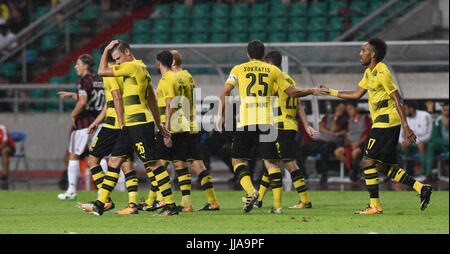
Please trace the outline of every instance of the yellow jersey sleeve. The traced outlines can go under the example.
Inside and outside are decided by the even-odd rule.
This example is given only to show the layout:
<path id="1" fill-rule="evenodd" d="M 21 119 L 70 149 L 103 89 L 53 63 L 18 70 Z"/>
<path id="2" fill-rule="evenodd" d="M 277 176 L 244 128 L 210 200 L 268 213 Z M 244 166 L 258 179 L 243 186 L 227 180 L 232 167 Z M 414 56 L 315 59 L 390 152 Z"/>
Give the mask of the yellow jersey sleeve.
<path id="1" fill-rule="evenodd" d="M 112 66 L 114 74 L 115 77 L 124 76 L 129 76 L 135 72 L 137 66 L 131 62 L 125 62 L 119 65 L 114 65 Z"/>
<path id="2" fill-rule="evenodd" d="M 383 71 L 382 75 L 380 75 L 382 79 L 381 83 L 383 86 L 387 94 L 389 95 L 398 90 L 398 89 L 393 79 L 392 75 L 388 69 L 383 70 Z"/>
<path id="3" fill-rule="evenodd" d="M 359 83 L 358 86 L 359 86 L 364 89 L 367 90 L 367 80 L 366 75 L 368 75 L 367 71 L 366 71 L 363 76 L 363 77 Z"/>
<path id="4" fill-rule="evenodd" d="M 225 83 L 226 84 L 231 84 L 234 88 L 237 84 L 238 86 L 238 72 L 237 74 L 238 70 L 236 65 L 231 71 L 228 78 Z"/>
<path id="5" fill-rule="evenodd" d="M 278 87 L 275 87 L 278 89 L 274 91 L 284 91 L 291 86 L 295 86 L 295 82 L 287 75 L 280 71 L 278 75 L 277 73 L 277 81 L 276 83 Z"/>

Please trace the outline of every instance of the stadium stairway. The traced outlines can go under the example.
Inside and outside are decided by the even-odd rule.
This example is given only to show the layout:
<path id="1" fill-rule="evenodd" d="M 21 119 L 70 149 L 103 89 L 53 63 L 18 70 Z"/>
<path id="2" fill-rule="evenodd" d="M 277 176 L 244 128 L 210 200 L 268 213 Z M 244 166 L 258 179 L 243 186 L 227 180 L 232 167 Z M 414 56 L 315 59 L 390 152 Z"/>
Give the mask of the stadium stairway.
<path id="1" fill-rule="evenodd" d="M 151 14 L 154 4 L 152 4 L 136 10 L 135 10 L 124 16 L 116 22 L 107 27 L 101 32 L 96 35 L 81 46 L 75 50 L 64 56 L 61 60 L 56 62 L 46 70 L 33 79 L 30 83 L 40 84 L 41 83 L 48 83 L 53 76 L 63 76 L 68 74 L 72 65 L 76 60 L 79 55 L 86 53 L 91 54 L 92 51 L 96 49 L 105 41 L 112 40 L 116 34 L 125 34 L 133 28 L 135 20 L 146 18 Z"/>

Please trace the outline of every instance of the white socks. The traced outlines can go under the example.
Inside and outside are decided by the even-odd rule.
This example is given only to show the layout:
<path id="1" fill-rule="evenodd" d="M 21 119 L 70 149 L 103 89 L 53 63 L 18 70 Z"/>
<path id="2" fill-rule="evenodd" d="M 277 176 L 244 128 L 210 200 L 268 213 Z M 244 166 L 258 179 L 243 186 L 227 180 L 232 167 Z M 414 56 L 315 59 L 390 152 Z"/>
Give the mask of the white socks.
<path id="1" fill-rule="evenodd" d="M 68 171 L 67 169 L 68 175 L 68 187 L 67 192 L 70 193 L 76 193 L 77 183 L 78 185 L 78 179 L 80 175 L 80 167 L 79 160 L 69 160 L 68 165 Z"/>

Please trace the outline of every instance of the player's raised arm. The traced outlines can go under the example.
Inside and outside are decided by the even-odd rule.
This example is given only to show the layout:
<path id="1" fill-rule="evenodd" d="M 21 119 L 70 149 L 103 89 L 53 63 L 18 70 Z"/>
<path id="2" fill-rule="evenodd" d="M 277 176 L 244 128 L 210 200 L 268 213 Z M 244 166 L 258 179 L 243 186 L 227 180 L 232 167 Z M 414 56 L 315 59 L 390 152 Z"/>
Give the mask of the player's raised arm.
<path id="1" fill-rule="evenodd" d="M 106 77 L 110 77 L 114 76 L 114 72 L 112 68 L 108 66 L 108 53 L 109 55 L 111 50 L 119 41 L 117 40 L 112 40 L 105 49 L 101 57 L 101 58 L 98 70 L 98 75 Z"/>
<path id="2" fill-rule="evenodd" d="M 336 97 L 347 100 L 357 100 L 361 98 L 361 97 L 368 91 L 360 86 L 356 86 L 358 87 L 354 90 L 352 91 L 339 91 L 334 89 L 328 88 L 327 87 L 323 85 L 319 85 L 319 88 L 324 89 L 326 89 L 328 95 Z"/>

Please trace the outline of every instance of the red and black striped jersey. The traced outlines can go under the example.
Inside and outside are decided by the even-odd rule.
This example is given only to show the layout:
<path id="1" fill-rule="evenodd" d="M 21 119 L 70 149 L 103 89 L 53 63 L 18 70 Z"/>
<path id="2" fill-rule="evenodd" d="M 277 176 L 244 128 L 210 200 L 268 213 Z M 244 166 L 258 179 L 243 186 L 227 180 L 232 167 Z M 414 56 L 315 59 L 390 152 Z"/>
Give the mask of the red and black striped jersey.
<path id="1" fill-rule="evenodd" d="M 77 92 L 78 98 L 82 95 L 87 96 L 87 103 L 84 108 L 82 112 L 76 117 L 76 129 L 88 128 L 89 126 L 96 118 L 101 111 L 105 103 L 105 96 L 104 92 L 102 79 L 98 77 L 89 74 L 77 80 Z"/>

